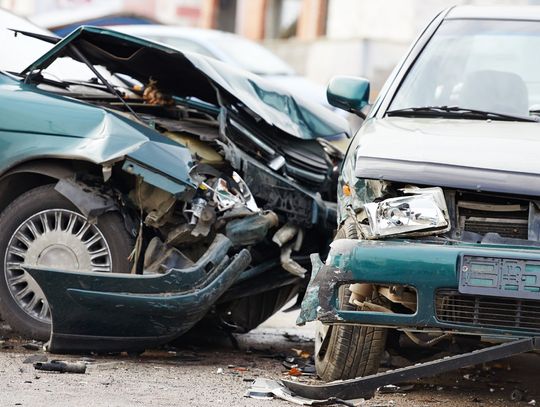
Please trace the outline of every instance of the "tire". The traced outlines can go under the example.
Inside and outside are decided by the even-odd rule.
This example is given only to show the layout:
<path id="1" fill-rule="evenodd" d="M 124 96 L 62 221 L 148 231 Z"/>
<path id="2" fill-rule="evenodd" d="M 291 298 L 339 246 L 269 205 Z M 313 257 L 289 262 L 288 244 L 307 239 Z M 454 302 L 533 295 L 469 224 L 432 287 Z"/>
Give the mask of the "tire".
<path id="1" fill-rule="evenodd" d="M 373 327 L 357 325 L 324 325 L 318 322 L 316 330 L 315 347 L 315 363 L 318 376 L 325 381 L 345 380 L 377 373 L 381 359 L 385 350 L 387 332 L 386 328 Z M 346 222 L 338 231 L 334 240 L 346 238 L 353 239 L 357 238 L 356 226 L 351 222 Z M 349 303 L 350 293 L 347 286 L 341 286 L 338 293 L 339 302 L 343 310 L 354 310 L 357 308 Z"/>
<path id="2" fill-rule="evenodd" d="M 298 292 L 299 285 L 289 285 L 254 295 L 248 296 L 235 300 L 228 304 L 223 308 L 227 311 L 223 313 L 223 319 L 233 326 L 237 327 L 235 332 L 240 333 L 247 333 L 257 327 L 277 312 L 295 296 Z"/>
<path id="3" fill-rule="evenodd" d="M 70 201 L 54 190 L 54 185 L 45 185 L 33 189 L 21 195 L 8 206 L 0 215 L 0 304 L 0 315 L 11 327 L 14 331 L 25 337 L 40 340 L 47 340 L 50 334 L 50 312 L 45 298 L 37 283 L 25 272 L 19 268 L 19 264 L 23 263 L 61 269 L 85 271 L 121 272 L 126 273 L 130 271 L 129 255 L 132 249 L 132 240 L 125 228 L 122 217 L 117 212 L 109 212 L 100 216 L 96 225 L 89 224 L 86 219 Z"/>

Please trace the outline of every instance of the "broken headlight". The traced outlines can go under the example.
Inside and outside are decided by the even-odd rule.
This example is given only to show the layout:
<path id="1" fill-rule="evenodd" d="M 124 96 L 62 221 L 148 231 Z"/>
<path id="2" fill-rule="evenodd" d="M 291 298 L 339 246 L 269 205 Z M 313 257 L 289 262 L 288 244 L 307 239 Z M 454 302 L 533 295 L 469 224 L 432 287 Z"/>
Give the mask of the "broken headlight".
<path id="1" fill-rule="evenodd" d="M 420 232 L 424 234 L 431 231 L 440 233 L 449 230 L 450 224 L 448 217 L 448 213 L 443 192 L 441 188 L 407 188 L 400 190 L 406 195 L 401 197 L 391 198 L 380 202 L 364 204 L 370 226 L 371 238 L 383 237 L 393 235 Z"/>

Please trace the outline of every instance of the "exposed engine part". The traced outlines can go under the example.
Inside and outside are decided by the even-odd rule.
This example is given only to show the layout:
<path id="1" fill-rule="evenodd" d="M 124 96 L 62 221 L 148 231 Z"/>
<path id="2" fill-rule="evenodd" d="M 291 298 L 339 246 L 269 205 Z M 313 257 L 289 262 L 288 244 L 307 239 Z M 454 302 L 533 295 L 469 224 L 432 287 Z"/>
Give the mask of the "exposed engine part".
<path id="1" fill-rule="evenodd" d="M 314 207 L 312 199 L 291 186 L 272 175 L 267 174 L 256 167 L 251 167 L 251 163 L 245 162 L 244 178 L 254 196 L 265 203 L 264 208 L 272 208 L 275 212 L 285 214 L 290 222 L 296 224 L 304 226 L 311 226 L 313 222 L 313 215 Z"/>
<path id="2" fill-rule="evenodd" d="M 224 213 L 219 215 L 218 221 L 223 223 L 227 222 L 232 219 L 239 218 L 240 218 L 253 215 L 253 212 L 248 209 L 245 207 L 236 207 Z"/>
<path id="3" fill-rule="evenodd" d="M 199 164 L 217 165 L 222 164 L 224 160 L 222 156 L 213 148 L 209 144 L 202 141 L 197 137 L 182 133 L 178 133 L 166 132 L 165 135 L 170 139 L 185 145 L 198 160 Z M 200 128 L 205 128 L 201 126 Z"/>
<path id="4" fill-rule="evenodd" d="M 166 223 L 171 212 L 176 202 L 176 198 L 171 194 L 159 188 L 157 188 L 143 181 L 137 183 L 137 187 L 130 191 L 129 196 L 130 200 L 136 203 L 140 210 L 147 213 L 144 222 L 147 226 L 156 227 L 161 227 Z"/>
<path id="5" fill-rule="evenodd" d="M 189 220 L 189 224 L 193 226 L 197 224 L 199 218 L 200 218 L 203 211 L 207 204 L 207 202 L 204 198 L 196 197 L 198 198 L 194 198 L 191 202 L 191 209 L 187 209 L 183 212 L 186 214 L 190 214 L 191 216 Z"/>
<path id="6" fill-rule="evenodd" d="M 304 267 L 291 258 L 291 256 L 295 242 L 288 244 L 282 248 L 280 257 L 281 265 L 285 270 L 294 275 L 299 277 L 304 278 L 307 271 Z"/>
<path id="7" fill-rule="evenodd" d="M 381 305 L 370 302 L 365 301 L 361 302 L 361 301 L 354 300 L 352 304 L 356 306 L 360 309 L 364 311 L 380 312 L 385 313 L 393 313 L 393 311 Z"/>
<path id="8" fill-rule="evenodd" d="M 188 224 L 184 223 L 177 226 L 173 229 L 167 234 L 166 243 L 173 246 L 177 247 L 185 243 L 193 243 L 194 239 L 192 234 L 192 230 L 194 229 L 193 225 Z"/>
<path id="9" fill-rule="evenodd" d="M 394 304 L 400 304 L 415 313 L 417 305 L 416 292 L 410 292 L 411 288 L 400 285 L 386 286 L 375 286 L 369 283 L 354 283 L 349 286 L 349 291 L 351 291 L 351 295 L 349 301 L 349 303 L 353 305 L 364 304 L 366 300 L 372 298 L 374 291 L 376 291 L 378 295 L 384 297 Z"/>
<path id="10" fill-rule="evenodd" d="M 273 236 L 272 241 L 278 245 L 281 249 L 280 261 L 283 268 L 292 274 L 303 278 L 306 274 L 307 270 L 291 258 L 292 251 L 299 251 L 302 246 L 304 235 L 303 230 L 289 222 L 281 227 Z M 292 240 L 296 237 L 296 240 Z"/>
<path id="11" fill-rule="evenodd" d="M 386 287 L 382 286 L 378 288 L 378 293 L 394 303 L 398 303 L 411 310 L 416 313 L 417 307 L 417 300 L 416 293 L 405 289 L 407 287 L 400 285 L 392 285 L 394 286 Z"/>
<path id="12" fill-rule="evenodd" d="M 247 185 L 260 206 L 274 211 L 288 220 L 303 227 L 312 227 L 316 224 L 334 225 L 336 220 L 334 211 L 328 211 L 320 193 L 311 193 L 306 189 L 298 189 L 289 177 L 277 175 L 274 171 L 263 165 L 259 161 L 254 159 L 256 155 L 252 155 L 235 145 L 225 134 L 225 127 L 226 115 L 220 114 L 220 137 L 224 138 L 226 142 L 218 141 L 226 159 L 234 169 L 241 172 Z"/>
<path id="13" fill-rule="evenodd" d="M 200 213 L 195 227 L 190 234 L 195 237 L 202 236 L 207 236 L 210 232 L 212 226 L 216 220 L 216 213 L 213 205 L 206 204 Z"/>
<path id="14" fill-rule="evenodd" d="M 256 203 L 254 198 L 249 188 L 242 178 L 235 172 L 233 172 L 232 177 L 227 179 L 220 177 L 215 181 L 213 187 L 206 182 L 201 183 L 200 189 L 205 190 L 209 190 L 213 192 L 212 200 L 217 206 L 218 211 L 222 212 L 230 210 L 236 207 L 246 207 L 252 212 L 257 212 L 260 210 Z"/>
<path id="15" fill-rule="evenodd" d="M 112 165 L 103 165 L 102 167 L 103 181 L 106 182 L 111 178 L 112 174 Z"/>
<path id="16" fill-rule="evenodd" d="M 303 229 L 299 229 L 297 234 L 296 239 L 293 246 L 293 251 L 297 252 L 301 250 L 304 239 L 304 231 Z"/>
<path id="17" fill-rule="evenodd" d="M 164 273 L 173 268 L 183 269 L 190 266 L 194 263 L 177 249 L 168 245 L 163 243 L 158 237 L 154 237 L 150 242 L 146 250 L 144 258 L 144 273 L 147 274 Z"/>
<path id="18" fill-rule="evenodd" d="M 234 246 L 247 246 L 255 244 L 263 240 L 268 233 L 269 229 L 278 225 L 279 221 L 277 215 L 271 211 L 267 211 L 263 214 L 255 215 L 241 219 L 231 220 L 226 226 L 226 236 L 232 241 Z"/>
<path id="19" fill-rule="evenodd" d="M 280 170 L 286 163 L 286 161 L 284 157 L 282 156 L 277 156 L 268 163 L 268 166 L 272 169 L 276 171 Z"/>
<path id="20" fill-rule="evenodd" d="M 374 288 L 372 284 L 364 283 L 356 283 L 349 286 L 349 290 L 351 293 L 349 301 L 350 304 L 354 305 L 358 302 L 363 302 L 367 298 L 371 298 Z"/>
<path id="21" fill-rule="evenodd" d="M 423 340 L 413 333 L 409 331 L 405 330 L 403 331 L 411 341 L 412 341 L 416 344 L 423 347 L 430 347 L 435 345 L 443 340 L 451 337 L 452 335 L 453 334 L 449 333 L 442 334 L 432 339 L 427 341 Z"/>
<path id="22" fill-rule="evenodd" d="M 290 223 L 286 223 L 276 232 L 272 238 L 272 241 L 281 247 L 295 237 L 299 231 L 299 227 Z"/>
<path id="23" fill-rule="evenodd" d="M 249 209 L 254 212 L 258 212 L 260 210 L 249 188 L 245 182 L 237 172 L 233 172 L 232 176 L 233 180 L 237 183 L 239 191 L 242 195 L 244 199 L 245 206 Z"/>
<path id="24" fill-rule="evenodd" d="M 226 180 L 219 178 L 216 182 L 214 189 L 214 202 L 216 202 L 220 211 L 225 211 L 235 206 L 239 202 L 236 198 L 229 190 Z"/>

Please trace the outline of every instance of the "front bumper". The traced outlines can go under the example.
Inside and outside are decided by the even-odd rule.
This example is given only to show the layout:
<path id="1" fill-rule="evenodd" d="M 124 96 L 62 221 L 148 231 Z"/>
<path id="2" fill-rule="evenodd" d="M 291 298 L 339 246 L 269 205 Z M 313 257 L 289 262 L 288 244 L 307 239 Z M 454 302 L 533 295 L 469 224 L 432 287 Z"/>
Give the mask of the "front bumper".
<path id="1" fill-rule="evenodd" d="M 297 323 L 301 324 L 315 319 L 328 324 L 355 324 L 401 328 L 415 330 L 439 330 L 450 332 L 476 334 L 493 337 L 508 336 L 527 337 L 539 334 L 539 330 L 530 326 L 500 327 L 479 320 L 474 323 L 450 323 L 437 318 L 436 299 L 437 293 L 441 290 L 457 290 L 459 277 L 458 268 L 460 258 L 464 255 L 494 257 L 517 258 L 536 261 L 540 261 L 540 249 L 527 247 L 489 246 L 478 244 L 447 244 L 421 243 L 417 241 L 373 241 L 341 240 L 334 242 L 327 264 L 322 264 L 316 255 L 312 256 L 313 267 L 312 278 L 309 284 L 302 306 L 302 311 Z M 369 283 L 383 285 L 403 285 L 415 288 L 417 295 L 417 311 L 411 314 L 385 313 L 369 311 L 347 311 L 338 309 L 337 292 L 340 285 L 352 283 Z"/>
<path id="2" fill-rule="evenodd" d="M 231 240 L 222 235 L 218 235 L 202 257 L 190 267 L 173 269 L 165 274 L 147 275 L 88 272 L 73 272 L 35 268 L 25 268 L 44 291 L 50 306 L 52 317 L 52 327 L 48 350 L 55 353 L 139 351 L 171 341 L 186 332 L 197 323 L 249 265 L 252 257 L 245 248 L 231 258 L 226 254 L 232 246 Z"/>

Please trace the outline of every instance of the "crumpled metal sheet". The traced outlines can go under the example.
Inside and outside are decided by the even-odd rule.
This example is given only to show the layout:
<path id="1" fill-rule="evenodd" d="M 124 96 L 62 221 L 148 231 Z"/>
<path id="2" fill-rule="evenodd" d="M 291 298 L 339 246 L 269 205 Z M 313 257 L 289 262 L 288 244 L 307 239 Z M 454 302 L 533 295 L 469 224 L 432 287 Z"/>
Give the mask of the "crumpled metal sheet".
<path id="1" fill-rule="evenodd" d="M 323 400 L 315 400 L 297 396 L 295 395 L 279 381 L 265 378 L 257 378 L 252 384 L 246 394 L 246 397 L 258 399 L 270 400 L 274 398 L 278 398 L 298 405 L 309 406 L 317 406 L 334 405 L 338 404 L 348 406 L 353 406 L 356 404 L 333 397 Z"/>
<path id="2" fill-rule="evenodd" d="M 104 66 L 112 72 L 127 74 L 145 84 L 151 78 L 157 82 L 162 91 L 173 96 L 191 96 L 217 105 L 216 87 L 230 95 L 268 123 L 293 136 L 304 139 L 350 134 L 350 126 L 345 119 L 312 101 L 302 99 L 253 74 L 230 66 L 214 59 L 193 53 L 185 53 L 158 43 L 103 28 L 83 26 L 78 28 L 59 42 L 49 51 L 24 70 L 23 73 L 47 67 L 53 60 L 66 55 L 78 59 L 71 46 L 81 49 L 92 64 Z"/>

